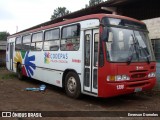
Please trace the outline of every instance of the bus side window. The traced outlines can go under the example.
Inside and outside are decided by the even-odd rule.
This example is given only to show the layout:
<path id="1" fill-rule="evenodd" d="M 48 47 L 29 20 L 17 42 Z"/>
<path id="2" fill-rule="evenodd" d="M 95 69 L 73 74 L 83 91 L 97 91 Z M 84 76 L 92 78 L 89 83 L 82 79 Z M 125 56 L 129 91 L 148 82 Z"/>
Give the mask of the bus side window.
<path id="1" fill-rule="evenodd" d="M 45 36 L 44 40 L 45 38 L 44 45 L 44 50 L 49 51 L 58 51 L 59 47 L 60 31 L 59 29 L 52 29 L 54 30 L 49 30 L 45 32 Z"/>
<path id="2" fill-rule="evenodd" d="M 15 45 L 16 43 L 15 47 L 16 52 L 17 51 L 21 50 L 22 45 L 21 44 L 21 37 L 20 36 L 16 38 L 16 42 Z"/>
<path id="3" fill-rule="evenodd" d="M 29 35 L 26 35 L 22 37 L 22 49 L 28 51 L 26 50 L 30 50 L 31 37 L 30 33 Z"/>
<path id="4" fill-rule="evenodd" d="M 90 39 L 90 34 L 86 34 L 85 39 L 85 65 L 90 66 L 90 41 L 91 37 Z"/>
<path id="5" fill-rule="evenodd" d="M 34 33 L 32 36 L 31 50 L 35 51 L 39 51 L 42 50 L 42 46 L 43 42 L 42 43 L 43 37 L 43 32 L 37 32 L 39 33 Z"/>
<path id="6" fill-rule="evenodd" d="M 99 34 L 97 32 L 94 36 L 94 66 L 98 67 L 96 66 L 98 66 L 98 48 L 99 38 Z"/>
<path id="7" fill-rule="evenodd" d="M 68 51 L 77 51 L 79 49 L 80 43 L 80 25 L 78 24 L 74 25 L 73 25 L 65 27 L 62 28 L 62 33 L 61 46 L 61 50 Z"/>

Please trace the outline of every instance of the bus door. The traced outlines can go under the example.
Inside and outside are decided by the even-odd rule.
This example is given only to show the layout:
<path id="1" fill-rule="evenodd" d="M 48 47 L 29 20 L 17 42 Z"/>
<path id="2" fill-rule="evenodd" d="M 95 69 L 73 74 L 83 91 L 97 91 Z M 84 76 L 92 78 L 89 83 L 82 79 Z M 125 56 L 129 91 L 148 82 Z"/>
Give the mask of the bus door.
<path id="1" fill-rule="evenodd" d="M 12 72 L 13 70 L 13 57 L 14 43 L 12 42 L 10 43 L 9 44 L 9 66 L 10 64 L 9 68 Z"/>
<path id="2" fill-rule="evenodd" d="M 99 35 L 99 30 L 97 29 L 90 29 L 92 30 L 87 30 L 85 31 L 84 42 L 84 65 L 85 63 L 84 68 L 84 88 L 83 86 L 84 91 L 91 92 L 89 93 L 97 94 L 98 92 L 98 80 L 97 82 L 98 74 L 98 51 Z"/>

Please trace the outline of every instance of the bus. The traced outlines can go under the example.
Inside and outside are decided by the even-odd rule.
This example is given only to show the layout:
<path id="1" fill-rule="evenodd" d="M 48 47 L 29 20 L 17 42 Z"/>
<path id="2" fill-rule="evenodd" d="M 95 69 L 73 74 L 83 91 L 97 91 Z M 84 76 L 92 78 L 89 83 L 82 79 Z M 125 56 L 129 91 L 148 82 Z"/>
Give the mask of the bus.
<path id="1" fill-rule="evenodd" d="M 17 73 L 18 78 L 21 79 L 25 76 L 42 81 L 49 84 L 64 88 L 65 91 L 68 96 L 73 98 L 77 98 L 81 96 L 81 94 L 85 94 L 97 97 L 110 97 L 138 92 L 152 89 L 155 85 L 156 81 L 156 64 L 151 42 L 148 36 L 148 31 L 146 25 L 142 22 L 132 18 L 110 14 L 94 14 L 61 21 L 39 27 L 33 27 L 33 29 L 27 29 L 21 32 L 16 33 L 8 37 L 7 43 L 6 58 L 7 59 L 6 64 L 7 69 L 13 72 Z"/>

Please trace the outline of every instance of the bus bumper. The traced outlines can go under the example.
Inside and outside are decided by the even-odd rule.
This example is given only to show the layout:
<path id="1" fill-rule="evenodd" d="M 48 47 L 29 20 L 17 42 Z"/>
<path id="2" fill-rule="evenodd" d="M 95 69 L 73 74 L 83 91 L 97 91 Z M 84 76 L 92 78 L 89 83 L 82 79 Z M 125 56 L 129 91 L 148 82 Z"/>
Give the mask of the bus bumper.
<path id="1" fill-rule="evenodd" d="M 137 81 L 129 82 L 130 81 L 124 82 L 109 82 L 103 85 L 105 86 L 101 87 L 103 89 L 102 91 L 99 87 L 99 92 L 98 96 L 101 97 L 111 97 L 120 95 L 133 93 L 143 91 L 152 89 L 155 86 L 156 82 L 156 78 L 154 78 L 150 79 L 141 81 Z"/>

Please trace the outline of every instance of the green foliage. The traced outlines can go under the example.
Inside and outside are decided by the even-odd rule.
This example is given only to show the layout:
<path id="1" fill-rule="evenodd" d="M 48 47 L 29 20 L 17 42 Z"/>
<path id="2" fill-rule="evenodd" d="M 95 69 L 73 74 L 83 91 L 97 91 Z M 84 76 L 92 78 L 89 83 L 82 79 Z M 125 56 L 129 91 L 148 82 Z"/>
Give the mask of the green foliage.
<path id="1" fill-rule="evenodd" d="M 0 75 L 0 80 L 5 80 L 12 79 L 17 77 L 16 74 L 12 73 L 8 74 L 4 74 Z"/>
<path id="2" fill-rule="evenodd" d="M 104 1 L 102 0 L 90 0 L 89 3 L 89 5 L 86 5 L 86 8 L 92 6 L 96 5 Z"/>
<path id="3" fill-rule="evenodd" d="M 66 7 L 59 7 L 55 9 L 52 16 L 51 15 L 51 20 L 53 20 L 59 17 L 61 17 L 70 13 L 69 9 L 68 11 Z"/>
<path id="4" fill-rule="evenodd" d="M 10 34 L 7 32 L 0 32 L 0 40 L 5 41 L 7 40 L 7 38 Z"/>

